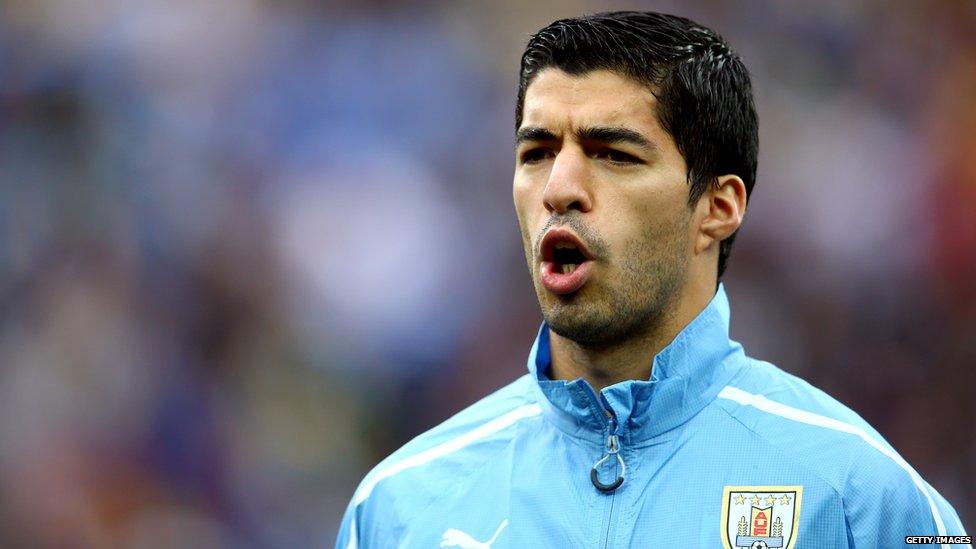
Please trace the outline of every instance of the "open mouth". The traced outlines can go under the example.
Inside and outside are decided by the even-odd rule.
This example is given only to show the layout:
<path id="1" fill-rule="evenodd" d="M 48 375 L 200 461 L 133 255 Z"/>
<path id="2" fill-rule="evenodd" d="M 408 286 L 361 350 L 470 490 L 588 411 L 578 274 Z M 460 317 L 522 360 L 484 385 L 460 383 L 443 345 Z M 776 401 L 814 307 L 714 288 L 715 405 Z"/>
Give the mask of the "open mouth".
<path id="1" fill-rule="evenodd" d="M 553 261 L 562 274 L 571 274 L 575 269 L 587 259 L 580 250 L 580 249 L 565 241 L 561 241 L 555 245 L 553 256 Z"/>
<path id="2" fill-rule="evenodd" d="M 552 229 L 547 232 L 540 245 L 541 262 L 540 277 L 542 284 L 550 291 L 557 294 L 567 294 L 579 290 L 586 282 L 592 269 L 592 258 L 586 247 L 574 233 L 565 229 Z"/>

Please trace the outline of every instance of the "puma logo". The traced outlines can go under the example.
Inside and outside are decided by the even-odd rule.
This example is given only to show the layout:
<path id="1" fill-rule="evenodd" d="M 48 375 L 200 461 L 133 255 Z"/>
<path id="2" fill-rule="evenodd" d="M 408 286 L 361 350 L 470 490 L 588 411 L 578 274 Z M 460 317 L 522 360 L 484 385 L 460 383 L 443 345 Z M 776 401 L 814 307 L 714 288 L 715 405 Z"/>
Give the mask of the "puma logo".
<path id="1" fill-rule="evenodd" d="M 450 528 L 443 533 L 440 547 L 451 547 L 455 546 L 464 549 L 490 549 L 495 540 L 508 524 L 508 519 L 504 519 L 497 528 L 495 532 L 490 539 L 485 542 L 480 542 L 471 537 L 468 533 L 462 531 L 455 528 Z"/>

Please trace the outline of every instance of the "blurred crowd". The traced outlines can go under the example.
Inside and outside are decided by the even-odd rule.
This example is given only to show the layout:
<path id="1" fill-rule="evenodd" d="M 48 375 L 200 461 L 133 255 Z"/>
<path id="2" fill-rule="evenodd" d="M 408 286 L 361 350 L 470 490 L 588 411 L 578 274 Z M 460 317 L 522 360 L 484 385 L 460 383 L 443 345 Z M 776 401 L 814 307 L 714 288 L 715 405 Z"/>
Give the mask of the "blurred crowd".
<path id="1" fill-rule="evenodd" d="M 91 0 L 80 2 L 0 2 L 0 547 L 331 547 L 341 515 L 363 473 L 400 444 L 524 372 L 526 356 L 541 318 L 524 261 L 511 200 L 513 114 L 519 56 L 529 33 L 557 18 L 614 8 L 654 9 L 692 17 L 726 35 L 753 73 L 761 129 L 758 183 L 724 280 L 733 305 L 733 335 L 751 353 L 804 377 L 860 412 L 956 507 L 971 534 L 976 518 L 976 120 L 976 9 L 972 2 L 582 2 L 345 2 L 242 0 Z"/>

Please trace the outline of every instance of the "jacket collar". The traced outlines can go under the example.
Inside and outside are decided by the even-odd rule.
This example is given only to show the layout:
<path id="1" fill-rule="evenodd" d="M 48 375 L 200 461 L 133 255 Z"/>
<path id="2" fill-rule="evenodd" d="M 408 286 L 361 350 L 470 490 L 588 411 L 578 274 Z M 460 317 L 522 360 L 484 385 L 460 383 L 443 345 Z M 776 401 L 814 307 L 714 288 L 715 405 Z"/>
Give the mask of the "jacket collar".
<path id="1" fill-rule="evenodd" d="M 708 305 L 671 342 L 654 357 L 650 379 L 623 381 L 607 387 L 597 394 L 582 377 L 572 381 L 551 380 L 547 377 L 551 362 L 548 324 L 543 321 L 527 361 L 528 369 L 537 382 L 534 386 L 546 417 L 567 433 L 600 444 L 604 443 L 612 425 L 607 419 L 605 411 L 609 411 L 616 417 L 616 432 L 624 445 L 638 444 L 670 431 L 686 422 L 714 398 L 735 372 L 735 365 L 742 362 L 727 359 L 743 352 L 741 345 L 729 338 L 730 307 L 723 285 L 719 285 L 718 290 Z"/>

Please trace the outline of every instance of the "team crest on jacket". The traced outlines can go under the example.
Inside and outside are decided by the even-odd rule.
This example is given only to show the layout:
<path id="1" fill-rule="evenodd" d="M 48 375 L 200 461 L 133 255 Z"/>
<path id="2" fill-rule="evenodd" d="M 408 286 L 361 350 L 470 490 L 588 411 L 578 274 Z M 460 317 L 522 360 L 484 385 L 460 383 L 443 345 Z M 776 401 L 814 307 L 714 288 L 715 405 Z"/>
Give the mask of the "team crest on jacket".
<path id="1" fill-rule="evenodd" d="M 722 518 L 722 541 L 725 549 L 773 549 L 778 548 L 793 549 L 798 535 L 799 518 L 803 486 L 725 486 L 723 495 Z"/>

